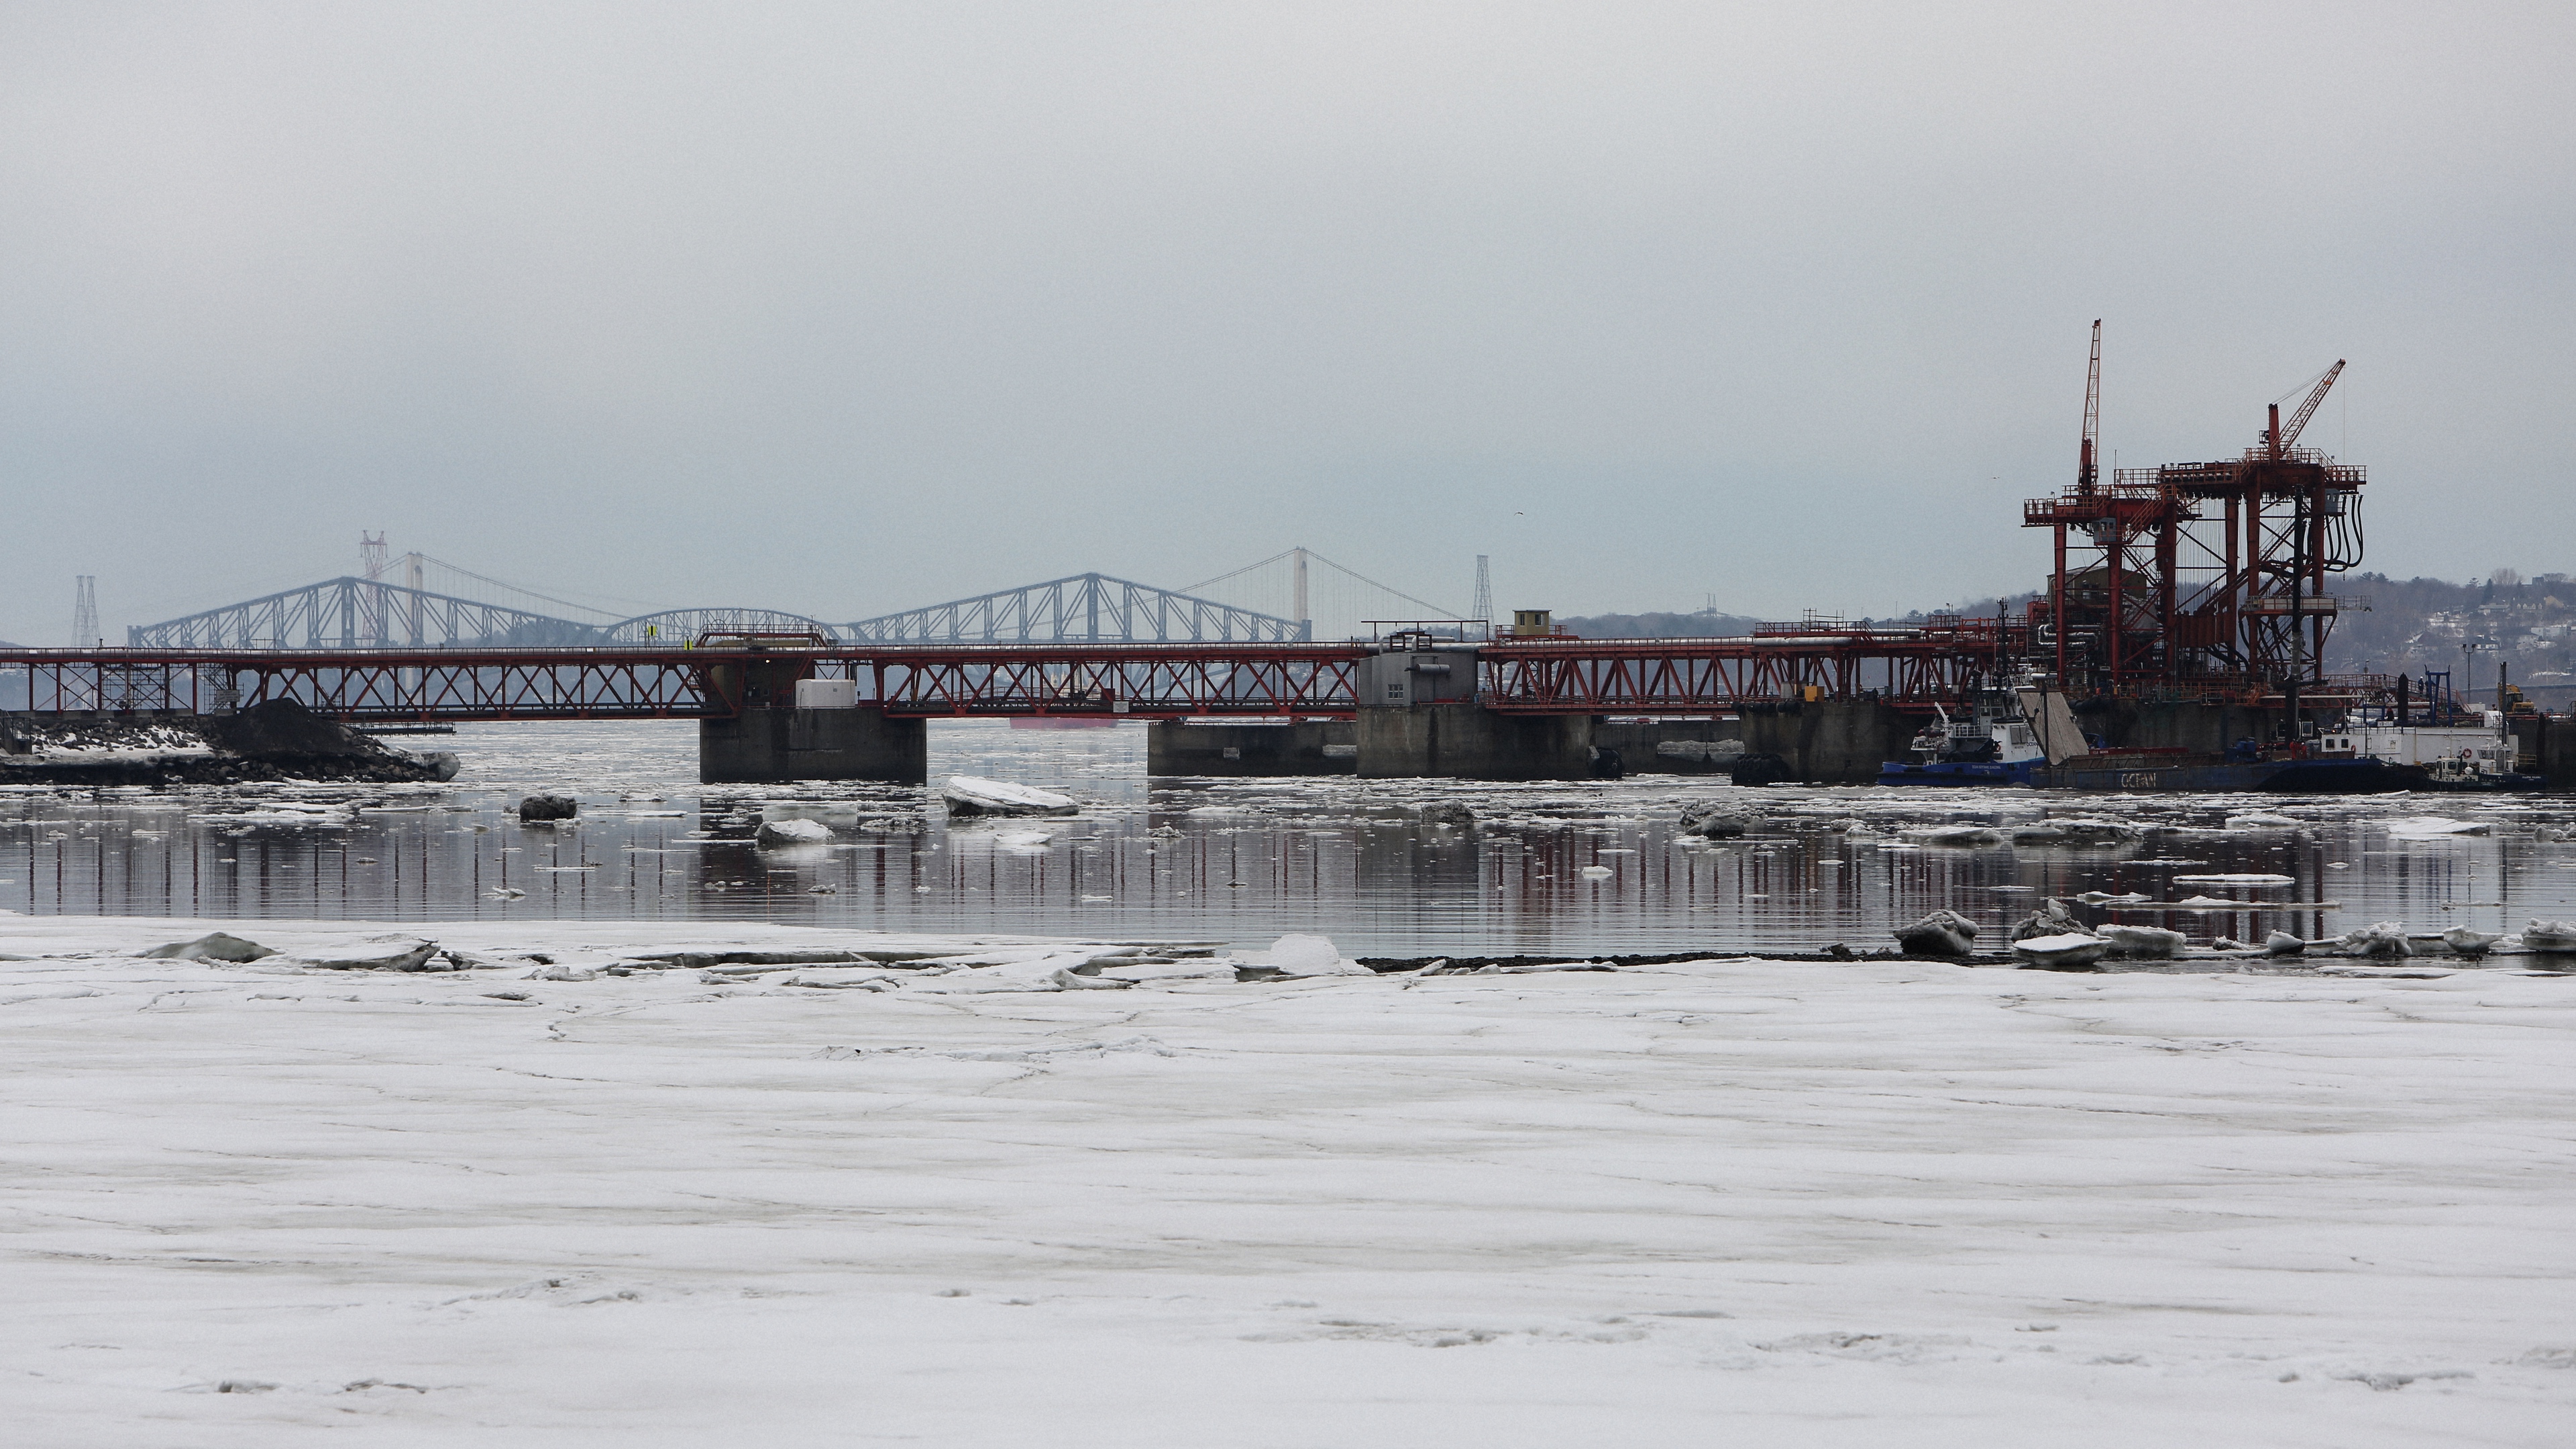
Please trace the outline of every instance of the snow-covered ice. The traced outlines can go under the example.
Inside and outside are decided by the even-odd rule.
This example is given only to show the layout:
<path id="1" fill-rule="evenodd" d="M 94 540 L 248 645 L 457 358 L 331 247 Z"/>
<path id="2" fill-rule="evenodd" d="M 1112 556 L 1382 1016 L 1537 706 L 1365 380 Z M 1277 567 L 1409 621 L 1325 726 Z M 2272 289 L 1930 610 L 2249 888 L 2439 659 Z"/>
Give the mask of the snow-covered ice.
<path id="1" fill-rule="evenodd" d="M 1108 942 L 898 937 L 729 923 L 440 923 L 418 930 L 489 966 L 438 975 L 135 958 L 223 925 L 309 960 L 397 925 L 53 918 L 1 920 L 0 979 L 10 1131 L 0 1419 L 26 1445 L 939 1443 L 945 1445 L 1781 1445 L 2562 1444 L 2575 1417 L 2576 981 L 2503 965 L 2383 979 L 2185 972 L 2076 976 L 1900 961 L 1801 966 L 1745 959 L 1608 971 L 1237 980 L 1226 959 Z M 889 959 L 840 966 L 620 969 L 655 949 Z M 1061 989 L 1068 961 L 1126 989 Z M 932 990 L 991 971 L 996 990 Z"/>

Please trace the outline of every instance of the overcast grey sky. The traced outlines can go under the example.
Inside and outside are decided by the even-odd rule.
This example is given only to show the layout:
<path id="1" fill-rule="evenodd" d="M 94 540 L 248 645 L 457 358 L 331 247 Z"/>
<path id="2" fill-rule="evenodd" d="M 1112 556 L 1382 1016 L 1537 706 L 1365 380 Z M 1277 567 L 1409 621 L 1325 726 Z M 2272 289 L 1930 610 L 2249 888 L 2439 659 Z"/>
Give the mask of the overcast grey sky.
<path id="1" fill-rule="evenodd" d="M 0 472 L 8 517 L 0 638 L 63 642 L 75 573 L 95 573 L 109 630 L 355 569 L 357 532 L 607 606 L 761 603 L 845 619 L 1091 568 L 1177 587 L 1300 542 L 1413 591 L 1465 602 L 1474 554 L 1491 553 L 1501 607 L 1876 612 L 2034 586 L 2047 552 L 2017 505 L 2072 478 L 2088 323 L 2106 318 L 2104 445 L 2128 465 L 2225 455 L 2251 441 L 2265 403 L 2342 356 L 2352 367 L 2306 439 L 2369 466 L 2369 566 L 2404 575 L 2576 569 L 2569 346 L 2576 188 L 2576 9 L 2564 5 L 1842 6 L 514 4 L 0 4 Z"/>

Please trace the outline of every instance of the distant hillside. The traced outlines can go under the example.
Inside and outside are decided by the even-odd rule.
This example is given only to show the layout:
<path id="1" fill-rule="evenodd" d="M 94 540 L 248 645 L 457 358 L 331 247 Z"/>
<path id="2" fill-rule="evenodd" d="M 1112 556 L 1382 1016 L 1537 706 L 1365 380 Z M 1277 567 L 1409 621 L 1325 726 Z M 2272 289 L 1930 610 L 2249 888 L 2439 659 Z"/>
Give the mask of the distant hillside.
<path id="1" fill-rule="evenodd" d="M 2419 673 L 2426 668 L 2452 670 L 2454 684 L 2492 690 L 2499 660 L 2508 667 L 2511 679 L 2554 707 L 2563 707 L 2576 676 L 2576 582 L 2566 573 L 2545 574 L 2527 581 L 2507 570 L 2485 582 L 2462 584 L 2426 578 L 2395 580 L 2379 574 L 2350 574 L 2332 584 L 2331 592 L 2346 599 L 2367 598 L 2369 609 L 2344 611 L 2329 638 L 2327 661 L 2330 672 Z"/>
<path id="2" fill-rule="evenodd" d="M 2370 605 L 2344 611 L 2328 639 L 2327 668 L 2333 673 L 2420 673 L 2427 668 L 2451 671 L 2454 686 L 2492 691 L 2500 659 L 2512 678 L 2552 708 L 2565 708 L 2576 689 L 2576 580 L 2561 572 L 2525 580 L 2507 570 L 2484 582 L 2459 583 L 2427 578 L 2396 580 L 2374 573 L 2344 575 L 2332 582 L 2331 593 Z M 1757 620 L 1744 616 L 1701 611 L 1571 616 L 1556 621 L 1583 638 L 1727 637 L 1750 633 Z M 1971 601 L 1953 612 L 1991 618 L 1999 607 L 2019 618 L 2036 593 Z M 1914 623 L 1926 617 L 1921 610 L 1901 616 L 1851 623 Z"/>

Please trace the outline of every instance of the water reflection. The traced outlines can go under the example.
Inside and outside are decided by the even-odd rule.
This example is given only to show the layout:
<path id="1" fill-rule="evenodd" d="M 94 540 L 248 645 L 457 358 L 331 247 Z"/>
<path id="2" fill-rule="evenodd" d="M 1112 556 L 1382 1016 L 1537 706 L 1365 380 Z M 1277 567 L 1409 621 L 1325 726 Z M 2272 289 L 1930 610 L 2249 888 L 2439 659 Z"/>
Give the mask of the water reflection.
<path id="1" fill-rule="evenodd" d="M 1946 906 L 2000 931 L 2047 896 L 2141 897 L 2144 906 L 2082 908 L 2088 919 L 2171 926 L 2200 941 L 2285 929 L 2314 938 L 2378 920 L 2511 931 L 2527 918 L 2576 916 L 2576 845 L 2540 836 L 2576 816 L 2565 797 L 2483 801 L 2422 797 L 2254 802 L 2296 818 L 2293 827 L 2224 827 L 2246 800 L 1785 788 L 1754 792 L 1664 776 L 1601 784 L 1311 781 L 1146 782 L 1140 729 L 1042 733 L 963 725 L 934 732 L 935 772 L 991 774 L 1069 790 L 1099 806 L 1064 820 L 947 823 L 921 791 L 873 786 L 701 791 L 686 726 L 470 726 L 456 738 L 470 772 L 453 787 L 272 787 L 167 795 L 134 791 L 0 796 L 0 907 L 21 912 L 430 921 L 461 918 L 748 919 L 840 926 L 1162 937 L 1256 943 L 1288 930 L 1322 930 L 1355 953 L 1402 955 L 1877 949 L 1894 924 Z M 2043 816 L 2116 816 L 2136 833 L 2110 846 L 1925 843 L 1926 825 L 2025 825 Z M 1746 836 L 1710 843 L 1679 835 L 1678 806 L 1719 792 L 1757 809 Z M 809 814 L 835 826 L 832 843 L 767 850 L 749 839 L 762 815 Z M 582 816 L 564 825 L 520 825 L 507 807 L 537 787 L 581 794 Z M 2389 822 L 2438 809 L 2486 824 L 2490 835 L 2407 835 Z M 2250 903 L 2235 910 L 2175 910 L 2194 897 Z"/>

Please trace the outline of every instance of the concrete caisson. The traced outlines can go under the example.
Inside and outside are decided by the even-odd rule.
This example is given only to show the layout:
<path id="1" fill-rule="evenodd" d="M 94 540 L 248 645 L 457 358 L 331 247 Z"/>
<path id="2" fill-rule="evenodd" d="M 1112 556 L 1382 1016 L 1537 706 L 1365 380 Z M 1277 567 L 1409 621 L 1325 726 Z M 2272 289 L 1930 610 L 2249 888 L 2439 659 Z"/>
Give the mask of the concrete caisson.
<path id="1" fill-rule="evenodd" d="M 1593 716 L 1507 716 L 1471 703 L 1435 703 L 1396 708 L 1362 708 L 1357 718 L 1358 774 L 1366 778 L 1442 777 L 1499 780 L 1576 779 L 1593 778 L 1592 742 Z"/>
<path id="2" fill-rule="evenodd" d="M 1906 750 L 1919 725 L 1885 703 L 1874 699 L 1830 699 L 1746 705 L 1741 713 L 1741 736 L 1747 753 L 1775 755 L 1788 767 L 1790 778 L 1809 783 L 1844 784 L 1876 781 L 1884 762 L 1906 758 Z"/>
<path id="3" fill-rule="evenodd" d="M 919 785 L 927 782 L 927 733 L 924 719 L 888 717 L 883 710 L 867 708 L 751 708 L 730 719 L 705 719 L 700 722 L 700 779 L 702 783 L 760 783 L 805 780 L 860 780 Z"/>
<path id="4" fill-rule="evenodd" d="M 1148 728 L 1147 770 L 1150 776 L 1255 776 L 1346 775 L 1356 772 L 1356 727 L 1348 721 L 1309 720 L 1292 723 L 1197 723 L 1158 720 Z"/>

